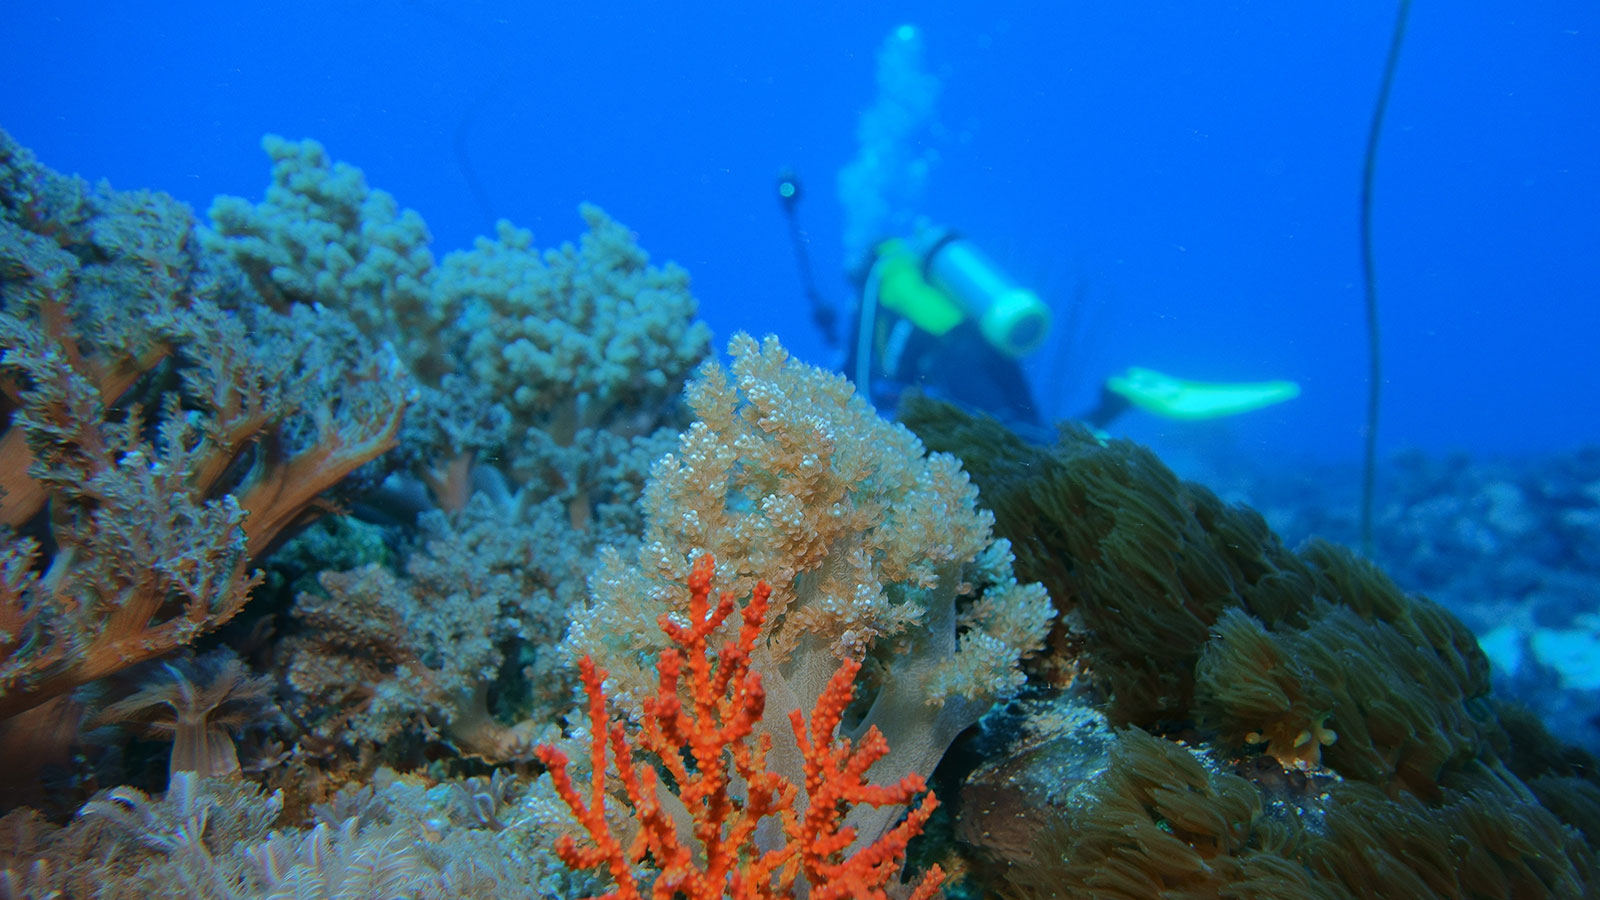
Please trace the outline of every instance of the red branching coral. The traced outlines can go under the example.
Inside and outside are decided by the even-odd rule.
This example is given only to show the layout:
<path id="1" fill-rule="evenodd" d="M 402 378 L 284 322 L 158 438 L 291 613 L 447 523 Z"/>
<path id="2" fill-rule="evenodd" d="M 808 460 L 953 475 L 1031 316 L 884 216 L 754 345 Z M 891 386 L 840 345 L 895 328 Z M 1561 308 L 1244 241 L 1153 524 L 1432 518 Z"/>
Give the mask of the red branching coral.
<path id="1" fill-rule="evenodd" d="M 866 771 L 889 751 L 887 742 L 874 727 L 855 745 L 835 734 L 850 699 L 859 662 L 843 663 L 815 705 L 809 730 L 798 710 L 790 715 L 794 733 L 805 761 L 805 810 L 798 813 L 799 787 L 766 768 L 770 737 L 751 738 L 765 711 L 765 692 L 749 661 L 768 611 L 770 587 L 759 583 L 742 611 L 738 636 L 712 657 L 707 640 L 736 611 L 734 596 L 726 591 L 710 609 L 713 562 L 710 554 L 699 557 L 687 581 L 691 596 L 687 626 L 663 616 L 658 622 L 672 644 L 659 659 L 659 691 L 645 702 L 638 735 L 631 744 L 622 723 L 610 722 L 602 686 L 607 674 L 586 657 L 579 662 L 593 728 L 590 797 L 585 801 L 572 782 L 567 755 L 548 745 L 537 749 L 559 793 L 594 843 L 585 847 L 569 836 L 560 842 L 556 852 L 572 868 L 606 867 L 616 886 L 598 900 L 643 900 L 634 866 L 647 857 L 658 870 L 649 896 L 694 900 L 790 898 L 881 900 L 902 867 L 908 841 L 921 831 L 937 802 L 929 792 L 901 823 L 870 844 L 851 850 L 857 833 L 842 822 L 853 804 L 901 805 L 927 790 L 921 776 L 910 775 L 889 786 L 868 785 Z M 607 738 L 618 774 L 638 825 L 626 849 L 605 820 Z M 914 900 L 933 898 L 944 875 L 934 866 L 908 895 Z M 668 791 L 657 776 L 657 765 L 668 774 L 677 792 Z M 653 764 L 640 766 L 634 753 L 647 752 Z"/>

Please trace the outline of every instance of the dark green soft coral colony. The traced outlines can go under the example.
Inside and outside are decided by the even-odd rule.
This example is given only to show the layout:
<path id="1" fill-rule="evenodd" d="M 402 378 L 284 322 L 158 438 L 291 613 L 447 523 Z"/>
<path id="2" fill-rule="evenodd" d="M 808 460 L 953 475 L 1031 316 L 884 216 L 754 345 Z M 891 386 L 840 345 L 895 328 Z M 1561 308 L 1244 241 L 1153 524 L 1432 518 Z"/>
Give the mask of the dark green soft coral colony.
<path id="1" fill-rule="evenodd" d="M 1062 613 L 1038 682 L 1071 685 L 1032 704 L 1039 728 L 1023 727 L 1004 764 L 984 766 L 969 779 L 971 822 L 964 829 L 998 895 L 1022 898 L 1257 897 L 1261 898 L 1590 897 L 1596 885 L 1595 829 L 1600 787 L 1591 756 L 1555 742 L 1537 721 L 1490 696 L 1487 660 L 1464 625 L 1428 599 L 1403 594 L 1383 573 L 1342 547 L 1319 541 L 1288 551 L 1253 510 L 1224 503 L 1202 486 L 1180 481 L 1146 449 L 1065 424 L 1054 447 L 1030 446 L 995 422 L 921 398 L 908 403 L 902 417 L 930 448 L 960 456 L 996 517 L 996 532 L 1013 540 L 1018 578 L 1043 581 Z M 1062 709 L 1083 702 L 1104 714 L 1106 731 L 1087 729 Z M 1017 817 L 1035 826 L 1019 832 Z"/>
<path id="2" fill-rule="evenodd" d="M 0 729 L 6 815 L 0 822 L 0 898 L 135 897 L 161 891 L 195 897 L 585 897 L 606 885 L 565 869 L 550 847 L 574 826 L 552 803 L 535 744 L 576 738 L 570 663 L 558 646 L 606 546 L 613 562 L 640 552 L 655 463 L 690 422 L 679 396 L 709 346 L 681 269 L 652 266 L 627 231 L 590 206 L 584 241 L 542 254 L 514 227 L 435 266 L 422 221 L 310 142 L 267 141 L 275 176 L 265 202 L 220 201 L 202 230 L 184 207 L 158 193 L 122 193 L 53 173 L 0 132 Z M 1008 898 L 1576 898 L 1595 895 L 1600 789 L 1592 758 L 1551 738 L 1536 719 L 1490 695 L 1487 660 L 1463 624 L 1344 549 L 1321 541 L 1286 549 L 1257 514 L 1180 480 L 1146 449 L 1064 425 L 1054 446 L 1033 446 L 993 422 L 931 401 L 911 400 L 901 415 L 928 451 L 956 456 L 993 523 L 986 582 L 963 579 L 946 638 L 976 659 L 990 628 L 1020 634 L 998 662 L 1023 660 L 1028 682 L 958 740 L 931 778 L 944 811 L 912 855 L 952 872 L 946 895 Z M 1047 588 L 1056 616 L 1017 623 L 995 614 L 1005 592 L 1032 581 Z M 986 515 L 969 510 L 975 547 L 989 540 Z M 875 465 L 858 452 L 853 477 Z"/>

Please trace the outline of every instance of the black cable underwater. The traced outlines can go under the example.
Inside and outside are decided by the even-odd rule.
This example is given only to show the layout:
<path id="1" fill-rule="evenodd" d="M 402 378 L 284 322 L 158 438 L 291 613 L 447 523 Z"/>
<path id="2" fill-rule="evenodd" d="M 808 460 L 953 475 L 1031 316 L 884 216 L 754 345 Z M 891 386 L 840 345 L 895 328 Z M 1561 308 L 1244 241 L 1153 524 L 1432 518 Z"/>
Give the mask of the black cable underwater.
<path id="1" fill-rule="evenodd" d="M 807 248 L 807 238 L 799 223 L 797 207 L 802 195 L 801 183 L 793 170 L 785 168 L 778 176 L 777 191 L 786 220 L 793 253 L 797 263 L 804 291 L 811 308 L 813 322 L 823 334 L 826 343 L 831 347 L 837 347 L 839 343 L 837 328 L 837 312 L 817 287 Z"/>
<path id="2" fill-rule="evenodd" d="M 1372 236 L 1372 200 L 1377 152 L 1393 80 L 1402 48 L 1411 0 L 1400 0 L 1383 74 L 1369 129 L 1364 158 L 1360 207 L 1360 237 L 1368 344 L 1368 386 L 1360 525 L 1362 553 L 1370 559 L 1373 555 L 1373 513 L 1376 471 L 1377 437 L 1382 375 L 1376 278 Z"/>

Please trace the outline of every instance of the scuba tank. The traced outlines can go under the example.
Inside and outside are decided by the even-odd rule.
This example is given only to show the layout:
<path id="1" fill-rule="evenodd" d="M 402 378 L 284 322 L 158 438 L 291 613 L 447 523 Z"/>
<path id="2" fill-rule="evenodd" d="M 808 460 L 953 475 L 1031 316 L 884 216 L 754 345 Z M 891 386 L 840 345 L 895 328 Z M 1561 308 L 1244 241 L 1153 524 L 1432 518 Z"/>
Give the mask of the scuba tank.
<path id="1" fill-rule="evenodd" d="M 879 243 L 867 286 L 869 290 L 865 305 L 879 303 L 937 337 L 965 321 L 974 321 L 987 344 L 1015 360 L 1039 348 L 1049 329 L 1050 311 L 1037 294 L 1018 285 L 970 240 L 951 229 L 923 225 L 913 239 L 893 239 Z"/>

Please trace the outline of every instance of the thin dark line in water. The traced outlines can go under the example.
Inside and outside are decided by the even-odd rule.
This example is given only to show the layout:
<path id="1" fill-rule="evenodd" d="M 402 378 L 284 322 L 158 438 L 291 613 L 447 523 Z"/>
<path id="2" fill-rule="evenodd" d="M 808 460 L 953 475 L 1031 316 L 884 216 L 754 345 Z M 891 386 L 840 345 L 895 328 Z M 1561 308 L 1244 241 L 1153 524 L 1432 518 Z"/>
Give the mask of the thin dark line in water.
<path id="1" fill-rule="evenodd" d="M 1360 206 L 1360 240 L 1367 332 L 1368 366 L 1368 384 L 1360 518 L 1361 549 L 1369 559 L 1374 555 L 1373 514 L 1376 478 L 1376 463 L 1382 370 L 1379 313 L 1372 231 L 1372 204 L 1377 154 L 1389 98 L 1404 39 L 1411 0 L 1400 0 L 1382 78 L 1369 129 L 1364 158 Z"/>

